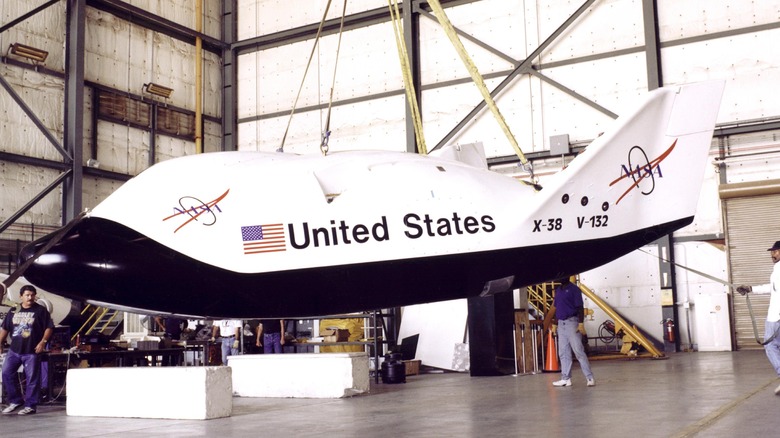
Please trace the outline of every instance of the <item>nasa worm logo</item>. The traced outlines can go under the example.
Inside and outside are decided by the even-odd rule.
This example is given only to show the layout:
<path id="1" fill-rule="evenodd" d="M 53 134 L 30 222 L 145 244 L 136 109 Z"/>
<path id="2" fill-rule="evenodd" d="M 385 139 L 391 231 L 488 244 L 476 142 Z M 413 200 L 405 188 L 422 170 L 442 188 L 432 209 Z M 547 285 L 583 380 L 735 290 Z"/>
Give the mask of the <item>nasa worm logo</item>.
<path id="1" fill-rule="evenodd" d="M 185 226 L 194 221 L 199 222 L 205 226 L 210 226 L 216 223 L 217 219 L 216 213 L 221 213 L 222 211 L 217 204 L 224 199 L 229 192 L 229 188 L 219 197 L 209 202 L 204 202 L 197 198 L 192 196 L 183 196 L 178 200 L 179 207 L 174 207 L 174 214 L 163 218 L 163 222 L 176 217 L 182 217 L 187 219 L 173 231 L 175 233 Z"/>
<path id="2" fill-rule="evenodd" d="M 656 158 L 651 161 L 644 150 L 639 146 L 634 146 L 629 150 L 627 158 L 627 164 L 621 165 L 621 176 L 608 184 L 612 186 L 625 179 L 630 177 L 633 182 L 615 202 L 615 206 L 633 189 L 637 189 L 645 196 L 649 195 L 655 190 L 656 182 L 655 177 L 663 178 L 660 163 L 668 157 L 676 145 L 677 141 L 676 139 L 669 148 Z"/>

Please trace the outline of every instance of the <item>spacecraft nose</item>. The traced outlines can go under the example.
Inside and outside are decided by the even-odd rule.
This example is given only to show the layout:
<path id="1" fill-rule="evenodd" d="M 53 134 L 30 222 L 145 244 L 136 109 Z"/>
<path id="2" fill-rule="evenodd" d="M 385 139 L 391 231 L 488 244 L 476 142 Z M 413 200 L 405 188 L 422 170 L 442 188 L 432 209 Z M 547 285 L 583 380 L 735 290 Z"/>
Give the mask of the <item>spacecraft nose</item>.
<path id="1" fill-rule="evenodd" d="M 67 266 L 72 257 L 67 245 L 62 245 L 62 241 L 70 237 L 66 234 L 64 239 L 62 233 L 56 232 L 39 239 L 23 247 L 18 256 L 18 266 L 23 268 L 23 274 L 28 281 L 41 288 L 52 291 L 57 291 L 62 288 L 54 286 L 68 284 Z"/>
<path id="2" fill-rule="evenodd" d="M 86 216 L 81 215 L 59 230 L 34 241 L 22 248 L 18 258 L 19 267 L 26 280 L 40 288 L 71 299 L 80 299 L 87 290 L 100 283 L 100 279 L 96 274 L 100 272 L 105 249 L 100 245 L 106 240 L 94 220 Z"/>

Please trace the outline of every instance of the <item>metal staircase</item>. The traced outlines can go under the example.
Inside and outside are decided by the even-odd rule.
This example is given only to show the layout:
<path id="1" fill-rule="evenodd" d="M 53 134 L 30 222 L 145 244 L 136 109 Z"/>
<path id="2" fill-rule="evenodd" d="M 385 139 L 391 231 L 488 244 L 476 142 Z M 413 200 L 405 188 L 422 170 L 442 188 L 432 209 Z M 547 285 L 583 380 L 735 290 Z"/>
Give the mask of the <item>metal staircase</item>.
<path id="1" fill-rule="evenodd" d="M 539 315 L 545 315 L 545 328 L 547 325 L 548 320 L 547 316 L 553 304 L 554 292 L 556 287 L 560 285 L 560 283 L 554 282 L 549 282 L 529 286 L 527 287 L 528 301 L 531 308 Z"/>
<path id="2" fill-rule="evenodd" d="M 82 317 L 86 317 L 85 321 L 82 325 L 76 332 L 72 334 L 71 342 L 75 341 L 76 337 L 80 335 L 85 336 L 96 334 L 103 334 L 111 339 L 122 324 L 124 317 L 123 312 L 104 307 L 87 304 L 81 312 Z"/>
<path id="3" fill-rule="evenodd" d="M 589 299 L 615 321 L 615 332 L 621 339 L 622 343 L 621 354 L 630 355 L 636 352 L 637 346 L 641 346 L 654 358 L 665 358 L 664 354 L 656 348 L 652 341 L 646 338 L 637 327 L 626 320 L 604 301 L 596 295 L 594 291 L 579 281 L 577 276 L 576 283 L 582 291 L 583 295 Z M 554 314 L 549 310 L 552 308 L 555 288 L 561 284 L 557 282 L 551 282 L 528 286 L 527 288 L 529 305 L 540 314 L 544 316 L 543 327 L 548 328 Z"/>

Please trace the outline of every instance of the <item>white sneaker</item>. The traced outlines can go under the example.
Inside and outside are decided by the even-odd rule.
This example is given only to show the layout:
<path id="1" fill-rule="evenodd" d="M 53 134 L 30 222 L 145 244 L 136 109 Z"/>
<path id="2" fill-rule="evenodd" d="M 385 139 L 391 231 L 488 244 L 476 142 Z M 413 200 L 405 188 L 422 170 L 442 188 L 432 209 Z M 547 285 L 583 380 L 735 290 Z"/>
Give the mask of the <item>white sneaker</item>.
<path id="1" fill-rule="evenodd" d="M 18 415 L 23 415 L 21 416 L 35 414 L 36 412 L 37 411 L 33 408 L 29 407 L 25 407 L 25 408 L 18 412 Z"/>
<path id="2" fill-rule="evenodd" d="M 587 385 L 588 387 L 592 387 L 595 386 L 595 381 L 592 377 L 591 379 L 587 379 Z"/>
<path id="3" fill-rule="evenodd" d="M 776 395 L 780 395 L 780 384 L 779 386 L 775 388 L 774 393 Z"/>
<path id="4" fill-rule="evenodd" d="M 8 414 L 12 412 L 22 405 L 20 404 L 14 403 L 10 403 L 7 407 L 2 410 L 2 414 Z"/>
<path id="5" fill-rule="evenodd" d="M 563 379 L 553 382 L 553 386 L 558 387 L 562 387 L 571 386 L 572 384 L 570 379 Z"/>

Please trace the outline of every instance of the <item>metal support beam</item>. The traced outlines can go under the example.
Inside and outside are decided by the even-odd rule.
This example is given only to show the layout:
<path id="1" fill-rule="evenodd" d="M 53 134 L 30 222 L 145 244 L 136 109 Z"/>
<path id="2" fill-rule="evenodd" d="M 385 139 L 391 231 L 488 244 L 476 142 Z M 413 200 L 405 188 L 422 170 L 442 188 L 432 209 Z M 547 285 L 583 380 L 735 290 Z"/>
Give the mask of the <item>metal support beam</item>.
<path id="1" fill-rule="evenodd" d="M 412 81 L 416 96 L 415 96 L 420 112 L 421 120 L 423 107 L 422 96 L 422 85 L 420 65 L 419 28 L 419 0 L 415 0 L 411 2 L 411 7 L 404 7 L 402 13 L 404 41 L 407 48 L 409 58 L 408 61 L 412 76 Z M 409 101 L 405 107 L 405 118 L 406 148 L 407 152 L 417 153 L 419 146 L 416 139 L 414 123 L 411 109 Z"/>
<path id="2" fill-rule="evenodd" d="M 42 11 L 46 9 L 52 5 L 60 2 L 60 0 L 50 0 L 45 3 L 33 9 L 27 13 L 7 23 L 0 27 L 0 33 L 1 33 L 9 29 L 31 17 Z"/>
<path id="3" fill-rule="evenodd" d="M 224 42 L 210 36 L 174 22 L 166 19 L 121 0 L 86 0 L 88 6 L 111 14 L 122 19 L 190 44 L 194 46 L 196 37 L 201 37 L 204 49 L 221 56 L 222 52 L 227 46 Z"/>
<path id="4" fill-rule="evenodd" d="M 586 0 L 568 19 L 541 44 L 506 77 L 490 94 L 495 99 L 497 95 L 513 81 L 519 74 L 528 73 L 533 67 L 533 60 L 537 58 L 548 47 L 570 26 L 597 0 Z M 451 131 L 442 138 L 436 146 L 430 149 L 431 152 L 445 145 L 472 120 L 480 112 L 485 108 L 486 104 L 483 99 L 479 104 L 474 107 Z"/>
<path id="5" fill-rule="evenodd" d="M 663 86 L 661 55 L 660 51 L 661 45 L 659 38 L 657 0 L 642 0 L 645 42 L 646 66 L 647 70 L 648 90 L 653 90 Z"/>
<path id="6" fill-rule="evenodd" d="M 93 89 L 91 94 L 92 98 L 92 110 L 90 116 L 90 122 L 93 129 L 91 129 L 90 152 L 88 159 L 98 160 L 98 131 L 100 100 L 100 94 L 97 89 Z"/>
<path id="7" fill-rule="evenodd" d="M 157 129 L 158 117 L 159 105 L 153 103 L 151 107 L 151 128 L 149 134 L 149 140 L 148 163 L 148 167 L 154 166 L 156 159 L 156 145 Z"/>
<path id="8" fill-rule="evenodd" d="M 3 222 L 0 226 L 0 234 L 4 231 L 12 224 L 17 221 L 20 217 L 41 200 L 53 190 L 59 186 L 66 178 L 70 176 L 71 171 L 67 170 L 61 174 L 43 190 L 21 208 Z"/>
<path id="9" fill-rule="evenodd" d="M 528 74 L 532 75 L 562 91 L 579 101 L 614 119 L 618 118 L 617 114 L 578 93 L 558 82 L 544 75 L 543 75 L 533 68 L 527 70 Z"/>
<path id="10" fill-rule="evenodd" d="M 679 350 L 680 343 L 679 338 L 677 302 L 676 269 L 674 262 L 674 252 L 673 237 L 671 233 L 657 240 L 659 255 L 659 271 L 661 282 L 662 295 L 670 296 L 670 298 L 662 299 L 662 324 L 671 321 L 674 325 L 673 329 L 674 341 L 670 342 L 665 335 L 664 344 L 666 352 L 675 352 Z M 662 64 L 661 57 L 661 43 L 659 37 L 657 0 L 642 0 L 642 7 L 644 27 L 646 63 L 647 75 L 647 84 L 648 90 L 653 90 L 663 86 Z"/>
<path id="11" fill-rule="evenodd" d="M 237 58 L 236 51 L 231 47 L 237 38 L 237 11 L 236 0 L 223 0 L 222 26 L 223 28 L 222 39 L 229 47 L 222 50 L 222 132 L 223 136 L 222 151 L 237 151 L 238 140 L 237 135 L 238 130 L 237 113 L 238 102 L 237 83 Z"/>
<path id="12" fill-rule="evenodd" d="M 671 320 L 674 324 L 673 332 L 675 341 L 671 342 L 664 336 L 665 351 L 670 352 L 674 352 L 679 351 L 679 338 L 677 300 L 676 276 L 674 250 L 672 234 L 669 234 L 657 240 L 659 255 L 659 268 L 662 296 L 662 315 L 663 321 Z M 665 293 L 669 298 L 664 298 Z"/>
<path id="13" fill-rule="evenodd" d="M 85 0 L 67 0 L 66 25 L 65 70 L 66 74 L 64 99 L 65 111 L 64 137 L 66 149 L 71 158 L 72 170 L 69 176 L 63 183 L 62 225 L 66 224 L 82 212 L 83 160 L 84 73 L 85 71 L 84 62 L 86 7 Z"/>
<path id="14" fill-rule="evenodd" d="M 312 39 L 316 36 L 319 28 L 319 22 L 303 26 L 235 42 L 232 46 L 237 55 L 278 47 Z M 392 19 L 387 6 L 378 8 L 364 11 L 349 15 L 345 17 L 344 26 L 344 32 L 368 26 L 388 22 Z M 326 20 L 322 28 L 321 36 L 337 34 L 340 28 L 340 18 Z M 442 5 L 449 6 L 456 6 L 476 2 L 481 0 L 441 0 Z M 422 7 L 429 8 L 423 0 L 407 0 L 417 3 Z M 400 10 L 404 13 L 404 9 L 408 7 L 406 0 L 399 5 Z"/>
<path id="15" fill-rule="evenodd" d="M 62 156 L 65 161 L 70 161 L 72 156 L 65 149 L 60 142 L 43 123 L 34 112 L 18 94 L 8 82 L 0 75 L 0 84 L 30 119 L 30 120 L 40 131 Z"/>

